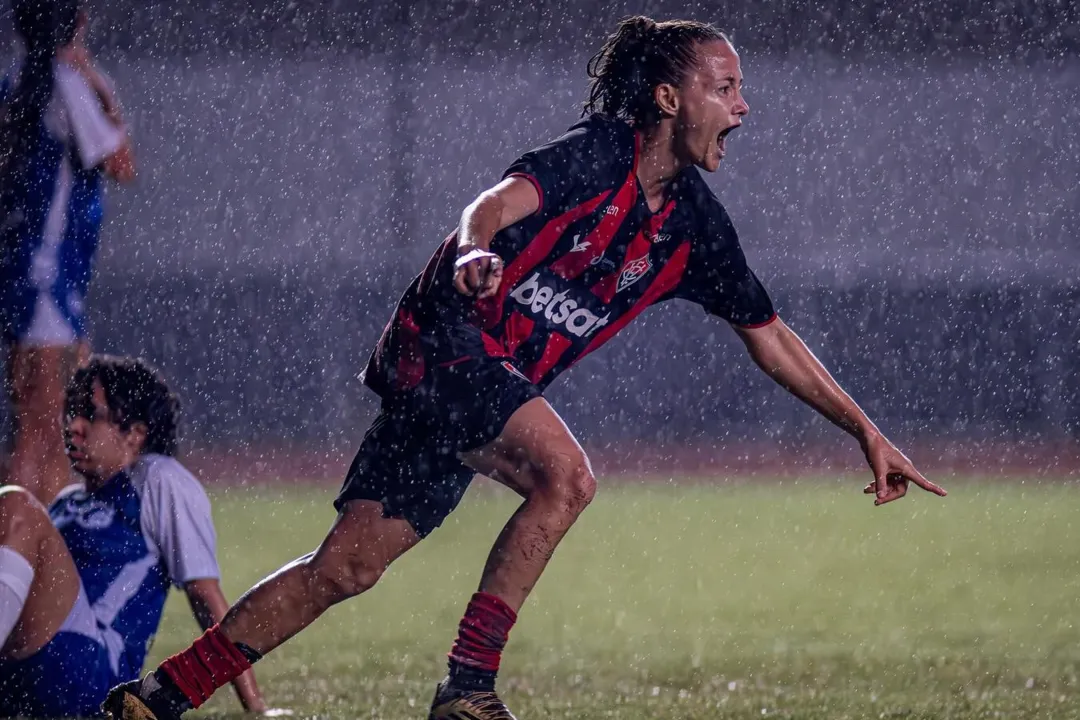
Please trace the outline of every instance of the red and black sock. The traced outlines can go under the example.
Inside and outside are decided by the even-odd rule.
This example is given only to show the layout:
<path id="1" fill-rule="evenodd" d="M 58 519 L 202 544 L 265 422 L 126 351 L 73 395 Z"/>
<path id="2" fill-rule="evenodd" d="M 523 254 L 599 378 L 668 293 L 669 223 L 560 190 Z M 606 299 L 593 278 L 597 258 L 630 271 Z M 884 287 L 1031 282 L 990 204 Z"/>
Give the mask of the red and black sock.
<path id="1" fill-rule="evenodd" d="M 216 689 L 230 682 L 251 667 L 261 656 L 257 651 L 241 643 L 233 643 L 221 631 L 219 626 L 215 625 L 209 629 L 187 649 L 166 659 L 158 668 L 154 674 L 170 704 L 180 711 L 197 708 L 208 700 Z"/>
<path id="2" fill-rule="evenodd" d="M 503 649 L 507 641 L 509 632 L 517 619 L 516 613 L 502 599 L 489 593 L 477 592 L 472 597 L 459 626 L 457 638 L 449 655 L 449 675 L 450 685 L 461 690 L 476 691 L 493 691 Z"/>

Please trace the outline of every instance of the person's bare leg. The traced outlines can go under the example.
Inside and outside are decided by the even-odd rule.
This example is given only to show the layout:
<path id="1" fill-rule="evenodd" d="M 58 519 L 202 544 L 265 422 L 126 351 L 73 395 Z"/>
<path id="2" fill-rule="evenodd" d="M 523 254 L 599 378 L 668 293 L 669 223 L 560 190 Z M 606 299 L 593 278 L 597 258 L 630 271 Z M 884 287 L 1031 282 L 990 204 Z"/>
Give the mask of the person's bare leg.
<path id="1" fill-rule="evenodd" d="M 0 547 L 8 548 L 24 558 L 33 569 L 33 577 L 28 595 L 18 619 L 6 641 L 0 637 L 0 659 L 22 659 L 34 654 L 53 638 L 69 614 L 78 596 L 80 583 L 74 563 L 61 536 L 51 522 L 43 506 L 25 489 L 12 486 L 0 488 Z"/>
<path id="2" fill-rule="evenodd" d="M 237 601 L 222 620 L 182 652 L 167 659 L 143 680 L 120 685 L 112 689 L 102 708 L 113 718 L 175 718 L 205 702 L 213 692 L 251 668 L 251 663 L 277 647 L 315 621 L 332 605 L 370 589 L 394 560 L 418 543 L 420 538 L 406 520 L 383 518 L 381 503 L 355 499 L 345 504 L 319 549 L 288 564 L 256 585 Z"/>
<path id="3" fill-rule="evenodd" d="M 266 654 L 312 623 L 332 605 L 359 594 L 374 586 L 387 567 L 405 552 L 419 542 L 419 538 L 406 520 L 382 518 L 381 504 L 369 501 L 353 500 L 346 505 L 318 549 L 292 562 L 259 583 L 237 601 L 219 625 L 222 631 L 231 641 L 243 643 L 261 654 Z"/>
<path id="4" fill-rule="evenodd" d="M 84 352 L 80 345 L 35 347 L 14 346 L 9 356 L 11 402 L 14 425 L 13 443 L 7 471 L 6 484 L 24 487 L 47 506 L 70 481 L 70 466 L 65 452 L 61 427 L 65 387 Z"/>
<path id="5" fill-rule="evenodd" d="M 490 553 L 476 594 L 471 598 L 459 627 L 457 638 L 450 653 L 449 676 L 437 689 L 430 716 L 436 720 L 463 717 L 504 720 L 513 717 L 494 693 L 501 654 L 518 613 L 551 558 L 556 547 L 595 495 L 596 482 L 585 453 L 550 405 L 540 397 L 523 405 L 513 414 L 496 440 L 483 448 L 463 454 L 460 458 L 470 467 L 518 491 L 525 499 L 503 529 Z"/>
<path id="6" fill-rule="evenodd" d="M 517 491 L 525 500 L 502 530 L 488 558 L 478 590 L 497 596 L 517 613 L 535 585 L 559 543 L 595 495 L 596 482 L 585 453 L 556 412 L 544 399 L 538 398 L 527 403 L 514 413 L 497 439 L 487 446 L 463 455 L 462 459 L 469 467 Z"/>

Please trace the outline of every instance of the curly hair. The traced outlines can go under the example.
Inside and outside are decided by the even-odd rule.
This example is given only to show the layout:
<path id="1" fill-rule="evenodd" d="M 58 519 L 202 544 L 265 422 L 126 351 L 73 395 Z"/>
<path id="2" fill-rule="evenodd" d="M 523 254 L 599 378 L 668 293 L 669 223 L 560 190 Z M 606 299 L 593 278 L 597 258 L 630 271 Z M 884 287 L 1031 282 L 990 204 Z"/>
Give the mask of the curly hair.
<path id="1" fill-rule="evenodd" d="M 85 417 L 93 419 L 93 390 L 95 381 L 100 382 L 104 392 L 111 420 L 127 431 L 138 422 L 146 426 L 147 433 L 141 454 L 153 453 L 170 456 L 176 455 L 179 439 L 180 401 L 175 393 L 171 391 L 160 373 L 141 358 L 92 355 L 86 365 L 75 372 L 66 389 L 65 414 L 69 417 Z"/>
<path id="2" fill-rule="evenodd" d="M 696 60 L 697 47 L 700 43 L 717 40 L 730 42 L 728 36 L 710 24 L 687 20 L 655 21 L 642 15 L 624 18 L 587 65 L 587 73 L 591 79 L 589 96 L 582 111 L 583 116 L 595 112 L 609 117 L 621 119 L 636 127 L 648 127 L 660 121 L 660 111 L 655 102 L 654 89 L 661 84 L 679 85 Z"/>

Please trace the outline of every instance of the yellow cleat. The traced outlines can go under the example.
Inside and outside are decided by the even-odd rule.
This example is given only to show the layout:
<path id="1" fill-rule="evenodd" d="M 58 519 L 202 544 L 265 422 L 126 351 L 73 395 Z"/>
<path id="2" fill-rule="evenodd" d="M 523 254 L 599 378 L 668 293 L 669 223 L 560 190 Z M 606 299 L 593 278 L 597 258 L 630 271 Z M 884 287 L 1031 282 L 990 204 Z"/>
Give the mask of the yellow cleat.
<path id="1" fill-rule="evenodd" d="M 444 682 L 438 686 L 429 716 L 429 720 L 517 720 L 495 693 L 478 691 L 468 692 L 456 692 Z"/>
<path id="2" fill-rule="evenodd" d="M 140 680 L 136 679 L 119 685 L 111 689 L 101 706 L 104 716 L 110 720 L 180 720 L 180 714 L 169 710 L 167 706 L 162 703 L 147 702 L 143 697 L 140 691 L 144 690 L 148 679 Z M 152 683 L 156 687 L 156 681 Z"/>

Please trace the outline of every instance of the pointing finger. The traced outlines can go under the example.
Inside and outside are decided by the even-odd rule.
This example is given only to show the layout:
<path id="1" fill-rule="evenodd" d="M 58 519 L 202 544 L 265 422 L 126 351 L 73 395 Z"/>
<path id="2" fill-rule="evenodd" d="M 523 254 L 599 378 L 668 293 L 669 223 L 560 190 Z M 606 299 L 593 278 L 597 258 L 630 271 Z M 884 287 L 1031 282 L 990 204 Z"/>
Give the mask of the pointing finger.
<path id="1" fill-rule="evenodd" d="M 904 473 L 905 477 L 909 479 L 921 488 L 942 497 L 947 496 L 947 491 L 943 488 L 932 482 L 912 467 L 908 471 Z"/>

